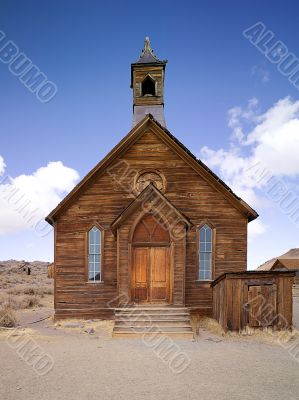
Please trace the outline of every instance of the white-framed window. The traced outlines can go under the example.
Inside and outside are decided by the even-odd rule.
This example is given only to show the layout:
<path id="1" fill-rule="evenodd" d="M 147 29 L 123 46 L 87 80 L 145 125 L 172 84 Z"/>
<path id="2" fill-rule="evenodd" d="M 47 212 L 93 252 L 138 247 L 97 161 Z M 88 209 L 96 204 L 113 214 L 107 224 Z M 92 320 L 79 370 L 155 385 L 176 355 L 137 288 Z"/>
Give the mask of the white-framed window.
<path id="1" fill-rule="evenodd" d="M 199 280 L 212 280 L 212 261 L 213 239 L 213 231 L 211 227 L 206 223 L 199 231 Z"/>
<path id="2" fill-rule="evenodd" d="M 101 281 L 101 250 L 102 252 L 101 245 L 101 231 L 95 225 L 88 231 L 88 280 L 96 282 L 97 281 Z"/>

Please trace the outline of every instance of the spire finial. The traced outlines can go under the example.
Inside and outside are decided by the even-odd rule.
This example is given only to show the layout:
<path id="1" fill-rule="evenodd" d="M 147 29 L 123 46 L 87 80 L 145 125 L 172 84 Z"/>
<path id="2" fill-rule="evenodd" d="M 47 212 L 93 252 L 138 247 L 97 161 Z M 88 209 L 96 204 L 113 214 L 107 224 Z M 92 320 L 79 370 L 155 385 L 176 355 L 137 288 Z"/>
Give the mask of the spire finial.
<path id="1" fill-rule="evenodd" d="M 151 55 L 156 59 L 158 60 L 155 55 L 153 49 L 151 47 L 150 40 L 149 36 L 146 36 L 145 39 L 144 44 L 144 48 L 142 49 L 141 56 L 139 57 L 143 57 L 145 54 L 149 54 Z"/>
<path id="2" fill-rule="evenodd" d="M 153 52 L 153 50 L 151 48 L 150 44 L 150 40 L 149 36 L 147 36 L 145 37 L 144 46 L 144 52 L 148 51 L 149 52 Z"/>
<path id="3" fill-rule="evenodd" d="M 167 60 L 159 60 L 154 53 L 153 49 L 152 49 L 149 36 L 146 36 L 144 42 L 144 46 L 141 52 L 141 54 L 137 62 L 135 63 L 161 63 L 166 64 L 167 62 Z"/>

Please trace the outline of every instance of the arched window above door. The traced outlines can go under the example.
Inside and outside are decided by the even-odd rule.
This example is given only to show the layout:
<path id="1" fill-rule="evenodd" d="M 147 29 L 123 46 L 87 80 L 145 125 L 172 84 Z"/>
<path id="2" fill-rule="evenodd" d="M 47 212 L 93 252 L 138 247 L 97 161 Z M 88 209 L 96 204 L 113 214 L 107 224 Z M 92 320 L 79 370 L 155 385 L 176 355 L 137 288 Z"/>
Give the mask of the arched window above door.
<path id="1" fill-rule="evenodd" d="M 169 243 L 170 239 L 168 231 L 159 217 L 156 217 L 152 214 L 146 214 L 139 222 L 135 228 L 132 240 L 132 244 L 146 244 Z"/>

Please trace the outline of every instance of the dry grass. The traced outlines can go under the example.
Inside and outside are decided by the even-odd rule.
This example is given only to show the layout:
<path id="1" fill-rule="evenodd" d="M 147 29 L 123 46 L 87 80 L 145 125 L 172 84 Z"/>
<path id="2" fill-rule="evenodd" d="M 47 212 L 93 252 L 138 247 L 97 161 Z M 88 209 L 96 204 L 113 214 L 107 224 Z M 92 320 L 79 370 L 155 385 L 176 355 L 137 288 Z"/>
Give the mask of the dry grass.
<path id="1" fill-rule="evenodd" d="M 7 304 L 4 305 L 4 306 L 0 308 L 0 327 L 12 327 L 16 326 L 17 320 L 14 312 L 11 307 Z"/>
<path id="2" fill-rule="evenodd" d="M 290 341 L 299 337 L 299 333 L 296 329 L 290 330 L 277 331 L 270 328 L 259 329 L 255 329 L 247 327 L 243 330 L 239 332 L 234 332 L 230 331 L 226 332 L 223 329 L 217 321 L 211 318 L 205 317 L 201 317 L 197 315 L 191 315 L 191 322 L 193 330 L 195 337 L 200 337 L 200 328 L 209 331 L 209 332 L 223 337 L 227 339 L 237 339 L 258 340 L 272 344 L 278 344 L 287 343 Z"/>
<path id="3" fill-rule="evenodd" d="M 51 285 L 42 285 L 44 286 L 32 285 L 25 284 L 21 285 L 18 285 L 14 287 L 8 289 L 7 292 L 10 295 L 27 295 L 44 297 L 46 295 L 52 295 L 53 293 L 53 286 Z"/>
<path id="4" fill-rule="evenodd" d="M 198 337 L 200 334 L 200 329 L 204 329 L 209 331 L 218 335 L 225 335 L 225 333 L 221 326 L 219 325 L 217 321 L 211 318 L 199 316 L 198 314 L 193 314 L 195 315 L 191 315 L 191 323 L 192 327 L 195 337 Z"/>
<path id="5" fill-rule="evenodd" d="M 14 310 L 18 310 L 36 307 L 40 307 L 50 303 L 49 299 L 52 299 L 53 295 L 53 280 L 47 278 L 47 268 L 41 267 L 31 268 L 31 274 L 27 276 L 26 272 L 18 268 L 2 268 L 0 277 L 1 283 L 0 307 L 8 306 Z"/>
<path id="6" fill-rule="evenodd" d="M 40 297 L 36 295 L 9 295 L 7 298 L 6 303 L 12 308 L 15 310 L 24 309 L 40 306 L 41 305 L 40 301 Z"/>
<path id="7" fill-rule="evenodd" d="M 0 306 L 9 305 L 12 309 L 16 310 L 42 306 L 41 299 L 45 297 L 45 293 L 43 288 L 34 288 L 26 286 L 14 288 L 4 291 L 0 296 Z"/>
<path id="8" fill-rule="evenodd" d="M 239 332 L 227 332 L 225 337 L 232 338 L 242 338 L 240 337 L 256 340 L 260 340 L 272 344 L 279 343 L 277 344 L 287 343 L 294 339 L 299 338 L 299 333 L 296 329 L 288 330 L 274 330 L 271 328 L 256 329 L 248 327 Z"/>

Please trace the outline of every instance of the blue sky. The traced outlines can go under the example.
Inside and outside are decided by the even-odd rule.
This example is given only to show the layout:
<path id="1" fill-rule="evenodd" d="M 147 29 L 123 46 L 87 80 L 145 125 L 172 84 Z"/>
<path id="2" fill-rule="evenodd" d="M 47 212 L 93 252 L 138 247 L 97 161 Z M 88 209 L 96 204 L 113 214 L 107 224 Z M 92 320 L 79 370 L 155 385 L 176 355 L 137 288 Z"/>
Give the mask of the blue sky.
<path id="1" fill-rule="evenodd" d="M 8 70 L 8 65 L 0 62 L 0 101 L 1 113 L 0 126 L 1 142 L 0 149 L 2 178 L 9 175 L 12 179 L 1 184 L 16 185 L 45 214 L 67 193 L 78 178 L 82 178 L 131 128 L 132 116 L 132 95 L 130 87 L 130 64 L 138 58 L 146 35 L 150 36 L 153 49 L 159 58 L 167 59 L 165 90 L 165 112 L 168 129 L 189 148 L 257 209 L 260 215 L 258 225 L 253 226 L 249 242 L 249 266 L 257 266 L 268 258 L 282 253 L 292 247 L 298 247 L 298 225 L 267 192 L 267 185 L 253 180 L 247 170 L 260 161 L 272 177 L 285 185 L 294 196 L 299 194 L 299 164 L 295 158 L 298 142 L 298 111 L 299 91 L 241 32 L 260 21 L 299 58 L 298 21 L 299 4 L 295 1 L 274 2 L 206 1 L 85 1 L 11 1 L 2 0 L 0 4 L 0 30 L 58 87 L 57 95 L 47 103 L 42 103 Z M 29 227 L 22 216 L 2 201 L 0 215 L 0 260 L 9 258 L 50 260 L 54 257 L 52 232 L 44 236 Z"/>

